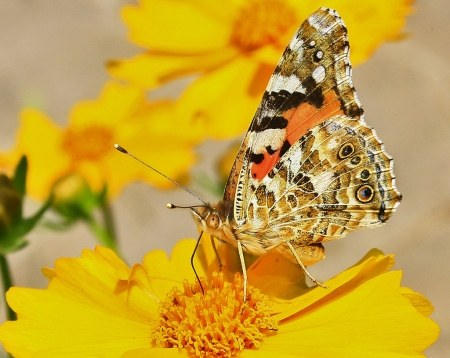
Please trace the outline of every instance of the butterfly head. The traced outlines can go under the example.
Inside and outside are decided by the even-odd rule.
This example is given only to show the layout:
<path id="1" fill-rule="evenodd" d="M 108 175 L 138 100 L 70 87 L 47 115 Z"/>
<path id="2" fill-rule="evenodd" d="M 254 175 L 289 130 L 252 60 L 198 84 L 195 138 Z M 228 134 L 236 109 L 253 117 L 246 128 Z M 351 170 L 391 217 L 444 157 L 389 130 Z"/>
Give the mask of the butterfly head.
<path id="1" fill-rule="evenodd" d="M 208 204 L 204 206 L 194 207 L 190 208 L 194 218 L 198 226 L 202 231 L 211 235 L 222 241 L 230 242 L 232 236 L 230 231 L 231 227 L 230 225 L 232 209 L 232 202 L 222 201 L 215 205 Z"/>

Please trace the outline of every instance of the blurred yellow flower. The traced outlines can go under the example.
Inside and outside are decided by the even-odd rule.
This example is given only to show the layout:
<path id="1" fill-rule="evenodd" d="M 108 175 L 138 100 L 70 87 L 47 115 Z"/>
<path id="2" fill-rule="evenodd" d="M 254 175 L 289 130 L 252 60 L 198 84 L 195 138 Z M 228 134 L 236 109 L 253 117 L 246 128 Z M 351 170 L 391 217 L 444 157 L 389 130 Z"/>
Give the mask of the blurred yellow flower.
<path id="1" fill-rule="evenodd" d="M 217 162 L 217 170 L 222 184 L 224 188 L 226 184 L 233 165 L 238 152 L 241 145 L 241 141 L 233 141 L 227 149 L 226 152 L 221 155 Z"/>
<path id="2" fill-rule="evenodd" d="M 277 286 L 275 277 L 266 272 L 273 264 L 263 256 L 249 270 L 251 285 L 247 302 L 243 302 L 242 283 L 238 274 L 229 284 L 222 274 L 207 274 L 215 263 L 213 250 L 205 248 L 195 256 L 194 263 L 200 275 L 208 277 L 209 285 L 203 280 L 204 296 L 198 283 L 190 285 L 194 278 L 189 259 L 195 244 L 195 240 L 183 240 L 176 245 L 169 260 L 162 250 L 147 253 L 142 264 L 135 264 L 131 269 L 109 249 L 98 247 L 93 251 L 85 249 L 81 258 L 62 258 L 56 261 L 54 269 L 45 268 L 43 272 L 51 281 L 46 289 L 12 288 L 7 295 L 8 302 L 18 315 L 18 320 L 5 322 L 0 328 L 0 339 L 6 350 L 16 357 L 128 357 L 231 357 L 239 353 L 239 357 L 285 356 L 319 357 L 424 357 L 421 352 L 437 339 L 439 328 L 436 323 L 427 317 L 433 309 L 427 299 L 409 289 L 400 286 L 401 271 L 388 271 L 393 264 L 393 258 L 374 251 L 368 254 L 364 260 L 327 282 L 328 289 L 316 288 L 305 289 L 302 295 L 286 300 L 266 296 L 267 283 L 273 291 Z M 284 290 L 284 285 L 278 285 L 278 290 Z M 260 281 L 254 279 L 257 272 Z"/>
<path id="3" fill-rule="evenodd" d="M 126 5 L 122 11 L 122 17 L 130 32 L 129 36 L 132 42 L 148 50 L 132 59 L 109 61 L 109 71 L 113 76 L 150 89 L 155 88 L 173 79 L 194 74 L 200 75 L 187 87 L 180 100 L 179 113 L 194 122 L 201 122 L 208 126 L 207 135 L 218 139 L 227 138 L 241 134 L 245 131 L 255 111 L 270 76 L 284 49 L 300 24 L 310 14 L 322 6 L 333 8 L 339 12 L 348 27 L 352 64 L 356 65 L 366 60 L 383 41 L 398 39 L 405 24 L 405 18 L 411 11 L 412 0 L 376 1 L 338 0 L 229 0 L 221 1 L 219 6 L 216 2 L 200 0 L 140 0 L 138 5 Z"/>
<path id="4" fill-rule="evenodd" d="M 9 152 L 0 155 L 0 163 L 5 167 L 12 167 L 24 153 L 29 159 L 28 190 L 29 195 L 40 200 L 47 198 L 53 184 L 62 178 L 75 173 L 82 176 L 94 191 L 100 191 L 106 183 L 109 196 L 115 197 L 130 181 L 142 180 L 162 188 L 172 187 L 171 183 L 142 165 L 119 153 L 114 148 L 114 143 L 119 143 L 174 179 L 182 179 L 196 159 L 191 147 L 199 140 L 196 136 L 195 126 L 187 126 L 174 115 L 175 107 L 174 102 L 164 100 L 148 102 L 143 92 L 134 86 L 108 82 L 97 100 L 80 102 L 73 107 L 70 113 L 68 126 L 58 127 L 52 120 L 39 110 L 29 108 L 22 111 L 20 126 L 15 147 Z"/>

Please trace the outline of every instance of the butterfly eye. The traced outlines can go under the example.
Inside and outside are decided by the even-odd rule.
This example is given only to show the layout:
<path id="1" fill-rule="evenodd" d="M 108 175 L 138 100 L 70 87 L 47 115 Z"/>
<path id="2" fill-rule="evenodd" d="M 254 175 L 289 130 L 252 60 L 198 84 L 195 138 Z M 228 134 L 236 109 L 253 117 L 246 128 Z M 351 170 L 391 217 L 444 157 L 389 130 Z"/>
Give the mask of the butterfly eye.
<path id="1" fill-rule="evenodd" d="M 350 156 L 354 153 L 354 148 L 353 144 L 349 143 L 347 143 L 340 148 L 338 155 L 339 159 L 344 159 Z"/>
<path id="2" fill-rule="evenodd" d="M 371 186 L 367 185 L 363 185 L 363 186 L 359 188 L 356 192 L 357 199 L 362 202 L 365 203 L 371 201 L 374 195 L 374 192 Z"/>
<path id="3" fill-rule="evenodd" d="M 218 228 L 220 223 L 220 219 L 218 215 L 214 213 L 213 213 L 209 215 L 206 221 L 206 224 L 209 229 L 213 229 L 213 230 Z"/>

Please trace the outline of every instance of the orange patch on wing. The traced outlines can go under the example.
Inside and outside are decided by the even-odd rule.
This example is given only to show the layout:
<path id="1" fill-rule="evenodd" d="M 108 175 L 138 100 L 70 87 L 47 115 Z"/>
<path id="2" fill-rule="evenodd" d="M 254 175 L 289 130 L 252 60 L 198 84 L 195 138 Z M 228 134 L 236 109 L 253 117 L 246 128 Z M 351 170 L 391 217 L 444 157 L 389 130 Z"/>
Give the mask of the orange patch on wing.
<path id="1" fill-rule="evenodd" d="M 305 102 L 295 109 L 291 110 L 287 113 L 283 114 L 284 117 L 288 119 L 287 136 L 288 141 L 292 144 L 301 138 L 306 132 L 320 123 L 338 114 L 344 114 L 340 107 L 340 102 L 335 91 L 329 91 L 325 96 L 323 107 L 319 108 Z"/>
<path id="2" fill-rule="evenodd" d="M 264 152 L 264 158 L 262 162 L 258 164 L 254 163 L 252 163 L 251 169 L 252 177 L 257 180 L 261 181 L 280 159 L 280 158 L 279 154 L 280 150 L 279 148 L 276 152 L 271 155 L 267 152 Z"/>
<path id="3" fill-rule="evenodd" d="M 329 91 L 325 96 L 323 105 L 320 109 L 315 106 L 305 102 L 298 107 L 290 110 L 283 113 L 283 117 L 288 120 L 288 125 L 286 129 L 287 139 L 291 145 L 300 139 L 306 132 L 320 123 L 338 114 L 344 114 L 340 107 L 340 102 L 335 91 Z M 265 177 L 281 158 L 280 153 L 281 147 L 276 152 L 271 155 L 267 152 L 264 152 L 264 158 L 260 164 L 253 163 L 251 165 L 251 173 L 253 178 L 260 181 Z"/>

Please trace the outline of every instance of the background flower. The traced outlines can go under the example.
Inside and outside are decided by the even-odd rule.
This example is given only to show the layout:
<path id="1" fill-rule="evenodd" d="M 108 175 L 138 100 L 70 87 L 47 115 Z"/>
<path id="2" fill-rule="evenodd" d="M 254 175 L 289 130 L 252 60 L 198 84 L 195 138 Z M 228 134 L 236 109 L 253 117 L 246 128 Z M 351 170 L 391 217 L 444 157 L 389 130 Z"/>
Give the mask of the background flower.
<path id="1" fill-rule="evenodd" d="M 142 91 L 135 87 L 108 82 L 97 100 L 80 102 L 74 106 L 69 115 L 69 121 L 66 127 L 59 127 L 41 111 L 29 108 L 21 112 L 21 123 L 17 136 L 16 146 L 9 152 L 3 155 L 2 161 L 14 164 L 21 155 L 27 155 L 29 162 L 28 191 L 31 196 L 41 200 L 46 198 L 56 181 L 70 174 L 75 173 L 82 176 L 94 191 L 98 192 L 106 185 L 110 196 L 115 198 L 125 185 L 133 181 L 142 180 L 162 188 L 171 187 L 171 183 L 147 168 L 118 153 L 114 148 L 114 143 L 119 143 L 140 157 L 146 159 L 157 168 L 175 179 L 183 180 L 196 158 L 191 148 L 198 141 L 195 127 L 187 127 L 183 122 L 178 126 L 179 121 L 174 114 L 175 103 L 165 100 L 147 102 Z M 178 166 L 168 165 L 167 158 L 177 158 Z M 177 145 L 169 145 L 168 138 L 174 141 Z M 178 130 L 174 132 L 171 126 L 177 126 Z"/>

